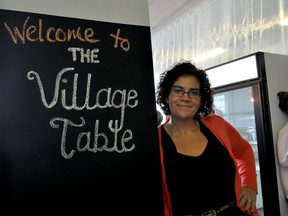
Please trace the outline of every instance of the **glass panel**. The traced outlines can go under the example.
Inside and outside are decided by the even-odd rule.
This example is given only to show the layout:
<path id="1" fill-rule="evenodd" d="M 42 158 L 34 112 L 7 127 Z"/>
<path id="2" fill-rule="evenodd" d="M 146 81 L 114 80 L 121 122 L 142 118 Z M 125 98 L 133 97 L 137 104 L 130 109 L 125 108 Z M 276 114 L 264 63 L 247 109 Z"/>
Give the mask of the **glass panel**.
<path id="1" fill-rule="evenodd" d="M 257 137 L 256 135 L 255 120 L 254 107 L 253 102 L 252 87 L 247 87 L 249 88 L 244 88 L 236 90 L 223 92 L 224 93 L 219 93 L 215 94 L 214 99 L 215 106 L 216 110 L 216 114 L 220 115 L 226 120 L 232 124 L 240 133 L 251 145 L 255 156 L 258 187 L 258 192 L 256 205 L 258 210 L 261 215 L 264 215 L 263 210 L 262 191 L 261 184 L 260 169 L 258 157 Z"/>

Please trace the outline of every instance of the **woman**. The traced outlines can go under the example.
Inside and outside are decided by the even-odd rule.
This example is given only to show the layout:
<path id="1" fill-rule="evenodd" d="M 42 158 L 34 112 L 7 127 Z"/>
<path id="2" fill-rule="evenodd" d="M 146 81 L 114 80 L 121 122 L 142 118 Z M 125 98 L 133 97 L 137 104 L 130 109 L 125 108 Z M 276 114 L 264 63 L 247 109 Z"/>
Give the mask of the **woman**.
<path id="1" fill-rule="evenodd" d="M 259 215 L 255 206 L 256 202 L 257 187 L 255 163 L 253 152 L 249 143 L 239 134 L 235 128 L 221 117 L 217 115 L 213 114 L 213 97 L 210 83 L 205 71 L 199 69 L 189 61 L 182 61 L 160 75 L 157 92 L 157 102 L 163 110 L 164 114 L 169 116 L 169 120 L 158 128 L 160 142 L 165 216 L 182 216 L 215 215 L 223 216 L 252 215 Z"/>
<path id="2" fill-rule="evenodd" d="M 277 149 L 278 159 L 280 175 L 282 187 L 286 199 L 288 202 L 288 122 L 287 122 L 278 130 Z M 286 91 L 281 91 L 277 93 L 277 96 L 279 100 L 279 107 L 284 113 L 288 113 L 288 92 Z"/>

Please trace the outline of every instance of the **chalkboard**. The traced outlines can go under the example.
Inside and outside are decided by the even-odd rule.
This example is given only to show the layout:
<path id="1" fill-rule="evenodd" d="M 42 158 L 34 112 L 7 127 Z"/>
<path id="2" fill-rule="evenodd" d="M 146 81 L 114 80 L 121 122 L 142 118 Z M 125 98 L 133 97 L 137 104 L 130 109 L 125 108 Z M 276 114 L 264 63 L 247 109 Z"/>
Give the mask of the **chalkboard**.
<path id="1" fill-rule="evenodd" d="M 0 214 L 11 215 L 59 215 L 114 215 L 163 215 L 163 207 L 159 150 L 157 134 L 157 122 L 155 102 L 151 45 L 149 27 L 63 17 L 6 10 L 0 10 L 0 112 L 1 116 L 0 127 L 1 134 L 0 157 L 0 189 L 1 203 Z"/>

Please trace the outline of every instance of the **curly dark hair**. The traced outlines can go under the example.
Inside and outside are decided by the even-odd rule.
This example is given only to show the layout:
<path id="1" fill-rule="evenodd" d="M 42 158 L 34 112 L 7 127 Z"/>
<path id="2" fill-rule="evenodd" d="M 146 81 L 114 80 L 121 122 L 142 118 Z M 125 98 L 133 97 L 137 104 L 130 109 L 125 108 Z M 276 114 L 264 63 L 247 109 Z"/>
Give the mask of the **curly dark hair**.
<path id="1" fill-rule="evenodd" d="M 166 115 L 170 115 L 171 113 L 169 105 L 166 101 L 170 93 L 170 91 L 175 81 L 181 76 L 186 75 L 190 75 L 194 76 L 199 80 L 200 84 L 201 101 L 201 105 L 196 114 L 193 118 L 198 118 L 206 116 L 209 114 L 214 113 L 213 98 L 213 93 L 210 82 L 208 76 L 204 70 L 198 68 L 190 61 L 185 60 L 181 60 L 181 61 L 177 63 L 167 70 L 160 74 L 160 80 L 159 80 L 156 92 L 156 101 Z"/>
<path id="2" fill-rule="evenodd" d="M 277 96 L 279 100 L 279 104 L 278 105 L 281 110 L 285 112 L 288 112 L 288 92 L 286 91 L 281 91 L 277 93 Z"/>

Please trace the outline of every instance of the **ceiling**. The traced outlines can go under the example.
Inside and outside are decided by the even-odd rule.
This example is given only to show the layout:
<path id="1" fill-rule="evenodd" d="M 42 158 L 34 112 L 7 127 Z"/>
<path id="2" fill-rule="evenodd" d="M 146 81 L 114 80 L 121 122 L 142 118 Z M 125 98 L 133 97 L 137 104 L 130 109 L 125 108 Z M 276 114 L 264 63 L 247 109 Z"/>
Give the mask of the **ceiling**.
<path id="1" fill-rule="evenodd" d="M 155 31 L 168 22 L 175 16 L 183 10 L 188 4 L 194 3 L 198 0 L 148 0 L 149 8 L 150 26 L 152 31 Z"/>

